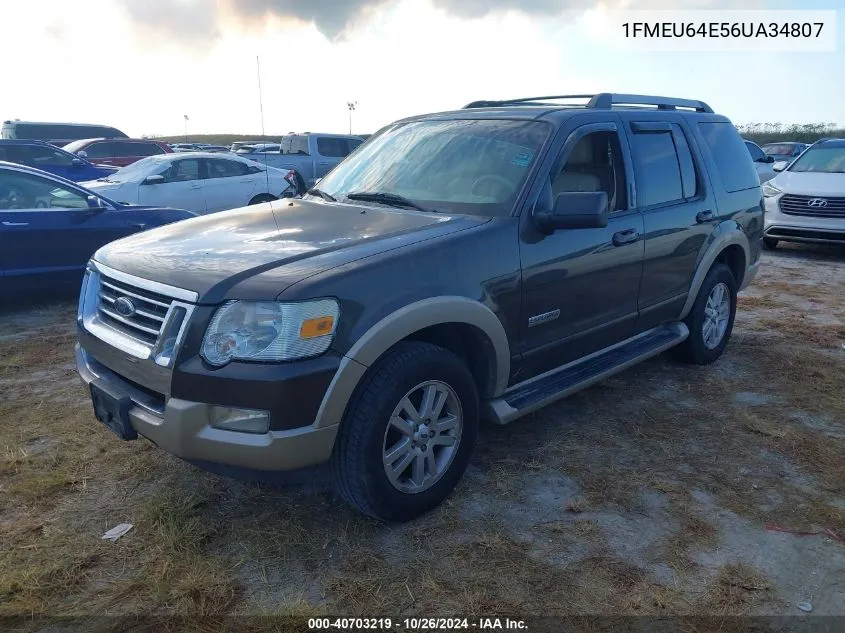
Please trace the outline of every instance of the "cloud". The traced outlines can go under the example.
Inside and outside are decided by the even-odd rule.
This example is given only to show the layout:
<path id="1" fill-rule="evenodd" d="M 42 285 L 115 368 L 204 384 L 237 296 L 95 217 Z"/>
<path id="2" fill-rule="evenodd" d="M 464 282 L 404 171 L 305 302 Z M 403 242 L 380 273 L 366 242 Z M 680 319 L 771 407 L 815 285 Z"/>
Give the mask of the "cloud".
<path id="1" fill-rule="evenodd" d="M 134 27 L 149 35 L 194 46 L 212 42 L 218 38 L 224 25 L 231 22 L 243 24 L 249 29 L 260 29 L 266 19 L 273 18 L 310 23 L 331 40 L 340 40 L 356 21 L 365 16 L 368 11 L 404 0 L 118 0 L 118 4 L 125 9 Z M 457 17 L 471 19 L 511 10 L 530 15 L 552 16 L 600 7 L 613 8 L 675 8 L 677 0 L 551 0 L 429 0 L 433 6 Z M 686 0 L 686 9 L 722 6 L 758 4 L 763 0 Z"/>

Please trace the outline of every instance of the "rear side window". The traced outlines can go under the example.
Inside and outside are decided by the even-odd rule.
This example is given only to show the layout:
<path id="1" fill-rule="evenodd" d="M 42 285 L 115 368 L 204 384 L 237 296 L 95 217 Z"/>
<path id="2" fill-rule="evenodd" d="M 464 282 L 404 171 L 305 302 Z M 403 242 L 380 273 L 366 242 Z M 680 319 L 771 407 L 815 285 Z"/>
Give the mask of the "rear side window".
<path id="1" fill-rule="evenodd" d="M 111 144 L 115 147 L 115 156 L 126 157 L 146 157 L 165 153 L 162 149 L 155 144 L 151 143 L 133 142 L 120 142 Z"/>
<path id="2" fill-rule="evenodd" d="M 280 154 L 297 155 L 310 155 L 308 144 L 308 137 L 301 135 L 290 135 L 282 138 L 280 144 Z"/>
<path id="3" fill-rule="evenodd" d="M 682 200 L 684 196 L 680 165 L 672 133 L 667 130 L 651 130 L 635 131 L 632 138 L 632 150 L 637 189 L 638 207 L 647 207 Z"/>
<path id="4" fill-rule="evenodd" d="M 106 142 L 97 142 L 91 144 L 84 148 L 85 153 L 89 159 L 99 159 L 110 158 L 114 156 L 111 144 Z"/>
<path id="5" fill-rule="evenodd" d="M 207 159 L 208 171 L 208 178 L 222 178 L 242 176 L 249 173 L 246 164 L 231 160 L 217 159 Z"/>
<path id="6" fill-rule="evenodd" d="M 356 148 L 361 144 L 361 140 L 342 137 L 321 137 L 317 139 L 317 145 L 318 153 L 323 156 L 328 157 L 344 158 L 350 154 Z"/>
<path id="7" fill-rule="evenodd" d="M 734 126 L 727 122 L 698 122 L 699 129 L 713 158 L 721 180 L 727 193 L 758 187 L 760 182 L 749 152 Z"/>

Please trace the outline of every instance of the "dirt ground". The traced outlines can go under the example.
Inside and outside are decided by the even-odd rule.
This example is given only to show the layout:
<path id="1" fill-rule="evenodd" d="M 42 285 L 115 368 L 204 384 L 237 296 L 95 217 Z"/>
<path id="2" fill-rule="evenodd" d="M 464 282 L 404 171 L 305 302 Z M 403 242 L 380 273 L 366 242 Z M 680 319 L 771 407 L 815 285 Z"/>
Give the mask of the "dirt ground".
<path id="1" fill-rule="evenodd" d="M 760 614 L 809 616 L 797 606 L 812 606 L 812 615 L 845 615 L 845 347 L 845 250 L 789 246 L 765 255 L 760 277 L 741 298 L 734 334 L 725 356 L 712 367 L 689 367 L 662 356 L 507 427 L 484 429 L 467 477 L 444 507 L 409 525 L 385 526 L 363 518 L 340 503 L 324 474 L 294 486 L 264 486 L 221 479 L 199 471 L 143 441 L 122 443 L 96 422 L 72 360 L 75 306 L 69 303 L 0 312 L 0 574 L 0 616 L 156 613 L 211 619 L 228 614 L 464 615 L 519 614 Z M 101 540 L 102 532 L 125 521 L 135 528 L 116 543 Z"/>

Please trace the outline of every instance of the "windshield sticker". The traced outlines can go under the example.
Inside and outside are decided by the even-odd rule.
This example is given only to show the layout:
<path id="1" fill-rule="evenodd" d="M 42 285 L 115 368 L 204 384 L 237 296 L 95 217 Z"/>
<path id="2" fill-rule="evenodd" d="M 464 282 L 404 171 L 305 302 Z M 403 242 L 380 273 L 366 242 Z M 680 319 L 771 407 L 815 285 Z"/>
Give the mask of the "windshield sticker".
<path id="1" fill-rule="evenodd" d="M 511 164 L 523 168 L 527 168 L 529 165 L 533 156 L 533 152 L 522 152 L 516 156 L 511 160 Z"/>

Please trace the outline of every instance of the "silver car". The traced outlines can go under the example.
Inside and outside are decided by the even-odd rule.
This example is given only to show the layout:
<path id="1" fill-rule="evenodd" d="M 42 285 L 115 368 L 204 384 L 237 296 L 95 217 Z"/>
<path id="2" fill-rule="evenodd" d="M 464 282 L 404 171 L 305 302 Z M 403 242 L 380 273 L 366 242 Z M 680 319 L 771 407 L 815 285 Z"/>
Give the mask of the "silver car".
<path id="1" fill-rule="evenodd" d="M 765 202 L 763 247 L 773 249 L 781 241 L 813 243 L 845 243 L 845 139 L 825 139 L 813 144 L 792 162 L 781 161 L 774 164 L 773 168 L 777 175 L 761 187 Z"/>

